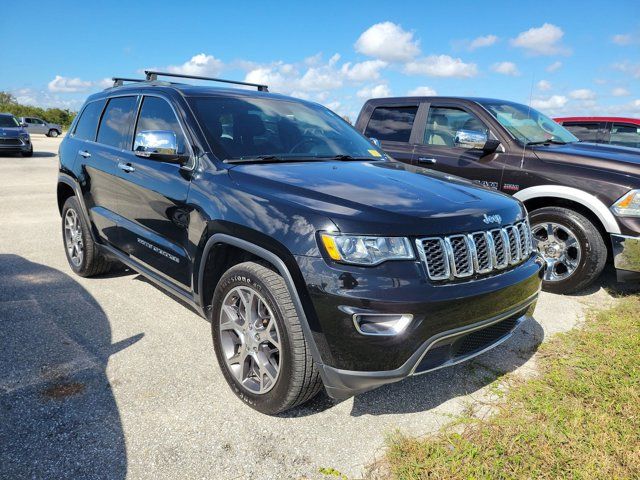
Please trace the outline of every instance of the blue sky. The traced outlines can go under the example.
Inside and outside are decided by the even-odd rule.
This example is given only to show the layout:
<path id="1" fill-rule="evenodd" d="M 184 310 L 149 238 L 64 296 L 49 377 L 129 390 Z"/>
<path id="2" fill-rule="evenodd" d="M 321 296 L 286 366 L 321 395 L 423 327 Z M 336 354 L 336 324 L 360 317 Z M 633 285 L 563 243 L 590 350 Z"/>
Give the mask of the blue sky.
<path id="1" fill-rule="evenodd" d="M 601 1 L 501 1 L 331 2 L 205 2 L 120 1 L 96 2 L 57 0 L 50 9 L 32 2 L 5 2 L 0 20 L 0 90 L 10 91 L 25 103 L 78 109 L 87 94 L 105 87 L 112 75 L 135 76 L 148 67 L 269 83 L 271 90 L 317 101 L 354 119 L 364 100 L 373 96 L 406 95 L 412 92 L 495 97 L 527 103 L 531 97 L 533 106 L 550 114 L 608 114 L 640 116 L 640 0 L 620 0 L 610 5 Z"/>

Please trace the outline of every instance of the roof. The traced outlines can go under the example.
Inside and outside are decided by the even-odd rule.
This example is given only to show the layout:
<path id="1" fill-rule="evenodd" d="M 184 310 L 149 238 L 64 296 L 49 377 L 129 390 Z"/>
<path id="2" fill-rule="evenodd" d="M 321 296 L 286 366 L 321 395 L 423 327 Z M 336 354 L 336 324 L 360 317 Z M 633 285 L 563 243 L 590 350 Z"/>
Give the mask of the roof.
<path id="1" fill-rule="evenodd" d="M 553 118 L 557 122 L 610 122 L 629 123 L 637 125 L 640 125 L 640 119 L 636 118 L 624 117 L 605 117 L 586 116 L 582 117 L 563 117 Z"/>
<path id="2" fill-rule="evenodd" d="M 403 97 L 388 97 L 368 99 L 366 103 L 374 103 L 387 104 L 395 102 L 402 103 L 433 101 L 458 101 L 471 102 L 480 104 L 487 103 L 507 103 L 518 104 L 518 102 L 514 102 L 507 100 L 490 98 L 478 97 L 445 96 L 405 96 Z"/>

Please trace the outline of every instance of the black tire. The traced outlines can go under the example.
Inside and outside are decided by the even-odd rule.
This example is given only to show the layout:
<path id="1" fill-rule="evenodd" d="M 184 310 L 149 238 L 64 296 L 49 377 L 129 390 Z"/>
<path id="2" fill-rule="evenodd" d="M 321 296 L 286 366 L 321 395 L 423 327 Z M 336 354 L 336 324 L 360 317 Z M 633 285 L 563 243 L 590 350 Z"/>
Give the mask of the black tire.
<path id="1" fill-rule="evenodd" d="M 30 150 L 26 152 L 22 151 L 21 154 L 22 157 L 32 157 L 33 155 L 33 146 L 31 146 Z"/>
<path id="2" fill-rule="evenodd" d="M 46 136 L 55 138 L 55 137 L 59 136 L 59 132 L 55 129 L 51 129 Z"/>
<path id="3" fill-rule="evenodd" d="M 603 237 L 593 222 L 580 213 L 570 209 L 559 207 L 545 207 L 530 212 L 530 221 L 532 232 L 536 232 L 536 225 L 547 223 L 554 223 L 560 225 L 564 228 L 570 230 L 578 241 L 581 251 L 581 257 L 573 273 L 565 279 L 554 281 L 543 280 L 543 290 L 560 294 L 573 293 L 582 290 L 591 284 L 598 278 L 605 266 L 608 253 Z"/>
<path id="4" fill-rule="evenodd" d="M 279 413 L 301 404 L 313 398 L 323 386 L 319 373 L 311 354 L 286 284 L 281 276 L 265 266 L 254 262 L 244 262 L 233 267 L 223 274 L 214 292 L 212 304 L 212 334 L 217 360 L 228 384 L 238 397 L 253 408 L 263 413 L 271 415 Z M 249 287 L 259 294 L 273 313 L 280 335 L 279 375 L 271 389 L 265 393 L 257 394 L 250 391 L 239 382 L 231 371 L 224 356 L 221 342 L 220 319 L 222 304 L 228 293 L 236 287 Z"/>
<path id="5" fill-rule="evenodd" d="M 64 250 L 70 267 L 78 275 L 84 277 L 90 277 L 108 272 L 112 268 L 112 263 L 100 252 L 98 247 L 94 242 L 85 221 L 79 204 L 74 195 L 66 200 L 62 210 L 62 234 Z M 83 250 L 82 260 L 78 263 L 74 262 L 69 251 L 67 241 L 65 234 L 65 223 L 70 210 L 74 212 L 77 217 L 79 224 Z"/>

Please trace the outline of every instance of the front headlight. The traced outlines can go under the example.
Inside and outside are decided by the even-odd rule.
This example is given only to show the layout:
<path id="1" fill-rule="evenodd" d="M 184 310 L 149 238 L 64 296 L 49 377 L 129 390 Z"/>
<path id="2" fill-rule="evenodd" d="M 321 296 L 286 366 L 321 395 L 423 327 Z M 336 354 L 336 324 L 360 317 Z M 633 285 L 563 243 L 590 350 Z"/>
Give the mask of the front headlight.
<path id="1" fill-rule="evenodd" d="M 631 190 L 614 203 L 611 208 L 616 215 L 627 217 L 640 217 L 640 190 Z"/>
<path id="2" fill-rule="evenodd" d="M 321 240 L 326 252 L 332 260 L 359 265 L 375 265 L 388 260 L 406 260 L 415 258 L 409 239 L 405 237 L 380 237 L 321 233 Z"/>

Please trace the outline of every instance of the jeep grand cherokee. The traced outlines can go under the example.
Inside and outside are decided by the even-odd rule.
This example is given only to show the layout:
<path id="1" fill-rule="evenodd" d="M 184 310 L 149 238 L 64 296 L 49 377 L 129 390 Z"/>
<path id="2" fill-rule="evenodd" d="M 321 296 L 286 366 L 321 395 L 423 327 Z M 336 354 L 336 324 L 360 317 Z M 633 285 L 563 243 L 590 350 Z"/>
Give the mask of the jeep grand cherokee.
<path id="1" fill-rule="evenodd" d="M 468 359 L 504 341 L 535 306 L 542 268 L 532 247 L 525 209 L 519 201 L 428 170 L 394 162 L 334 113 L 314 103 L 268 93 L 263 85 L 256 91 L 204 87 L 157 81 L 157 73 L 149 72 L 147 81 L 129 82 L 117 78 L 114 87 L 89 97 L 61 145 L 58 196 L 64 246 L 71 269 L 83 277 L 105 273 L 115 261 L 124 263 L 194 307 L 211 321 L 214 347 L 222 372 L 233 391 L 251 407 L 272 415 L 311 399 L 322 387 L 338 400 L 378 386 Z"/>

